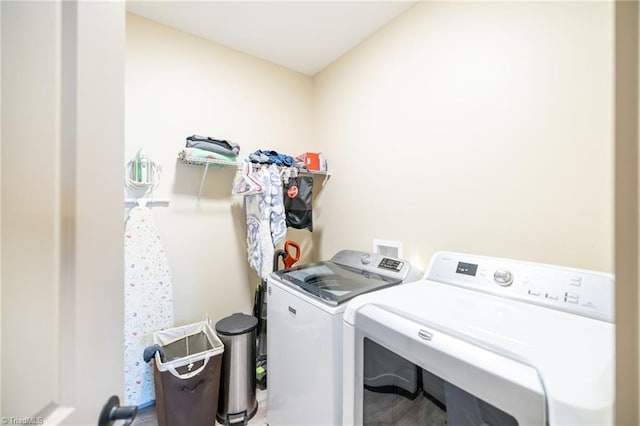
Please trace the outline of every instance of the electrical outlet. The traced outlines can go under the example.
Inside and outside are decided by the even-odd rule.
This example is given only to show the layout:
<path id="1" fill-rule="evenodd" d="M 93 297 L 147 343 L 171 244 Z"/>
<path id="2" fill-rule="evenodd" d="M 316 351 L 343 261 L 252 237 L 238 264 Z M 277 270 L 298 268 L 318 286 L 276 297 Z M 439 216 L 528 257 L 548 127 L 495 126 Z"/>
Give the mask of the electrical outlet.
<path id="1" fill-rule="evenodd" d="M 373 252 L 387 257 L 396 258 L 402 258 L 402 241 L 396 241 L 377 239 L 373 239 Z"/>

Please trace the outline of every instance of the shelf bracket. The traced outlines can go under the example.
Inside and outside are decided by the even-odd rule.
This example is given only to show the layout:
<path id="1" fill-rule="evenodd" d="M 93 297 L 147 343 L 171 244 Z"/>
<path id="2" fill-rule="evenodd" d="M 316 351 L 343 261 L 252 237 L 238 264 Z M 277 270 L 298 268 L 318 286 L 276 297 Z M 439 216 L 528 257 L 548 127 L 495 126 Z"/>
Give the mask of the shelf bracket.
<path id="1" fill-rule="evenodd" d="M 200 184 L 200 185 L 197 198 L 197 204 L 200 204 L 201 195 L 204 185 L 205 180 L 207 175 L 208 167 L 209 169 L 209 164 L 207 163 L 204 164 L 204 169 Z"/>
<path id="2" fill-rule="evenodd" d="M 324 187 L 330 178 L 331 177 L 331 173 L 328 171 L 326 171 L 325 174 L 322 184 L 322 187 Z"/>

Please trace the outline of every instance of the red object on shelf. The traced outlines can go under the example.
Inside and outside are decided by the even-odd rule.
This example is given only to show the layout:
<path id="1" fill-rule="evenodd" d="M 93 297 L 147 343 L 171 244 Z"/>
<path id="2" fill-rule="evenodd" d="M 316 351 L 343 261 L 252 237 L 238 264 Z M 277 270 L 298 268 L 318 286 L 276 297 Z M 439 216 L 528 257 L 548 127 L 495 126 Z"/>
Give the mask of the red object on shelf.
<path id="1" fill-rule="evenodd" d="M 308 169 L 311 170 L 319 171 L 320 169 L 320 154 L 318 153 L 307 152 L 306 155 L 305 162 Z"/>

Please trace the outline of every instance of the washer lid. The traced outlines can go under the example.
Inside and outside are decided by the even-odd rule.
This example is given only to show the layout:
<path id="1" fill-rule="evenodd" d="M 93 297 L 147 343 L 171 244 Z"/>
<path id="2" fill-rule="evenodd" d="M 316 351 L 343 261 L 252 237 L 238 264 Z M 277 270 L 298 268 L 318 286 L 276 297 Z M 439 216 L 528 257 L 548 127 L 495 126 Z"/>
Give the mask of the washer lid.
<path id="1" fill-rule="evenodd" d="M 329 261 L 324 261 L 299 266 L 289 269 L 275 272 L 271 275 L 289 286 L 300 288 L 313 295 L 325 303 L 334 306 L 349 300 L 358 295 L 401 283 L 401 279 L 388 277 L 372 272 L 342 265 Z"/>

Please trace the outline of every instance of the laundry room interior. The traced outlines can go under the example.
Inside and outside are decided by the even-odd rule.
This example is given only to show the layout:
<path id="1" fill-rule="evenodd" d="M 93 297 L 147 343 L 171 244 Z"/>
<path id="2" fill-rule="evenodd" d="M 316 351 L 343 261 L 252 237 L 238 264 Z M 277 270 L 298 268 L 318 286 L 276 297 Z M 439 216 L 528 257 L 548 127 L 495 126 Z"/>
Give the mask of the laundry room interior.
<path id="1" fill-rule="evenodd" d="M 140 147 L 164 168 L 154 197 L 170 199 L 170 206 L 153 208 L 175 282 L 176 322 L 195 321 L 206 313 L 220 316 L 249 309 L 256 280 L 248 271 L 241 205 L 230 193 L 235 170 L 210 169 L 198 204 L 196 199 L 203 169 L 179 163 L 177 157 L 187 135 L 202 134 L 239 143 L 242 158 L 261 148 L 295 155 L 306 152 L 324 152 L 331 176 L 323 186 L 321 176 L 314 197 L 314 232 L 297 232 L 291 239 L 303 241 L 303 261 L 324 260 L 343 248 L 372 249 L 374 239 L 401 241 L 404 257 L 424 269 L 431 253 L 451 249 L 611 272 L 613 265 L 613 126 L 612 10 L 608 4 L 469 4 L 418 4 L 314 76 L 304 75 L 132 14 L 127 14 L 125 159 L 131 159 Z"/>
<path id="2" fill-rule="evenodd" d="M 144 306 L 152 317 L 170 309 L 172 319 L 157 330 L 208 321 L 210 326 L 237 313 L 255 314 L 257 289 L 268 280 L 250 263 L 253 255 L 270 264 L 286 241 L 297 245 L 295 269 L 327 261 L 345 249 L 410 265 L 413 280 L 422 280 L 439 252 L 463 253 L 616 275 L 615 301 L 616 311 L 616 336 L 626 336 L 633 346 L 621 360 L 634 377 L 623 379 L 613 365 L 622 343 L 615 344 L 613 325 L 606 332 L 611 344 L 609 375 L 618 379 L 618 418 L 638 418 L 638 313 L 637 268 L 638 241 L 637 114 L 630 119 L 619 111 L 630 103 L 637 109 L 638 9 L 630 25 L 611 2 L 378 2 L 394 12 L 389 19 L 329 63 L 294 69 L 189 32 L 187 26 L 162 22 L 173 2 L 131 2 L 116 4 L 49 5 L 44 13 L 12 1 L 2 5 L 2 298 L 1 417 L 35 417 L 48 405 L 74 407 L 60 424 L 93 424 L 109 394 L 119 395 L 121 405 L 139 405 L 139 414 L 153 405 L 153 391 L 127 397 L 122 329 L 127 330 L 128 269 L 134 265 L 123 242 L 132 231 L 125 226 L 135 208 L 145 208 L 160 242 L 158 271 L 170 291 L 165 308 Z M 247 162 L 252 170 L 260 169 L 249 155 L 270 150 L 295 160 L 320 153 L 327 167 L 312 173 L 302 167 L 298 175 L 311 177 L 311 226 L 289 227 L 266 255 L 249 249 L 245 195 L 236 190 Z M 24 112 L 37 105 L 37 88 L 29 87 L 38 71 L 19 74 L 21 55 L 41 55 L 31 40 L 49 40 L 51 33 L 60 35 L 48 44 L 52 52 L 41 71 L 60 70 L 44 83 L 50 110 L 37 110 L 34 117 L 46 117 L 47 126 L 25 132 L 34 140 L 55 134 L 53 146 L 42 148 L 42 154 L 56 161 L 32 168 L 28 177 L 16 160 L 24 149 L 17 141 L 34 113 L 12 115 L 5 106 L 20 98 Z M 237 160 L 229 162 L 190 161 L 184 157 L 190 135 L 238 144 Z M 48 386 L 26 398 L 29 382 L 16 366 L 26 359 L 37 365 L 39 357 L 25 346 L 26 336 L 14 328 L 23 320 L 42 341 L 42 351 L 52 355 L 28 376 L 41 376 Z M 269 8 L 322 8 L 318 2 L 220 2 L 254 17 Z M 142 151 L 154 167 L 148 186 L 129 185 Z M 52 24 L 29 36 L 12 23 L 34 15 Z M 358 19 L 354 11 L 370 2 L 332 2 L 346 22 Z M 250 424 L 294 424 L 287 420 L 269 421 L 269 404 Z M 25 320 L 22 311 L 33 300 L 50 307 Z M 81 374 L 101 363 L 95 378 L 100 384 L 80 396 L 90 379 Z M 635 62 L 635 78 L 623 73 L 622 53 Z M 72 121 L 66 120 L 66 89 L 75 95 Z M 77 20 L 74 36 L 60 28 L 67 14 Z M 32 249 L 44 267 L 28 274 Z M 629 48 L 619 39 L 630 26 L 635 37 Z M 352 423 L 339 413 L 345 424 L 368 424 L 356 414 Z M 76 46 L 66 51 L 64 41 L 75 36 Z M 198 2 L 185 2 L 183 10 L 197 10 Z M 160 355 L 144 367 L 148 377 Z M 19 186 L 30 188 L 28 201 L 18 191 Z M 623 136 L 631 129 L 634 150 Z M 146 246 L 134 254 L 144 262 Z M 630 388 L 629 401 L 619 395 Z M 554 425 L 553 411 L 544 419 Z M 156 343 L 147 331 L 146 344 Z M 620 293 L 620 272 L 626 285 Z M 278 163 L 279 172 L 292 167 Z M 258 407 L 268 398 L 259 394 Z"/>

